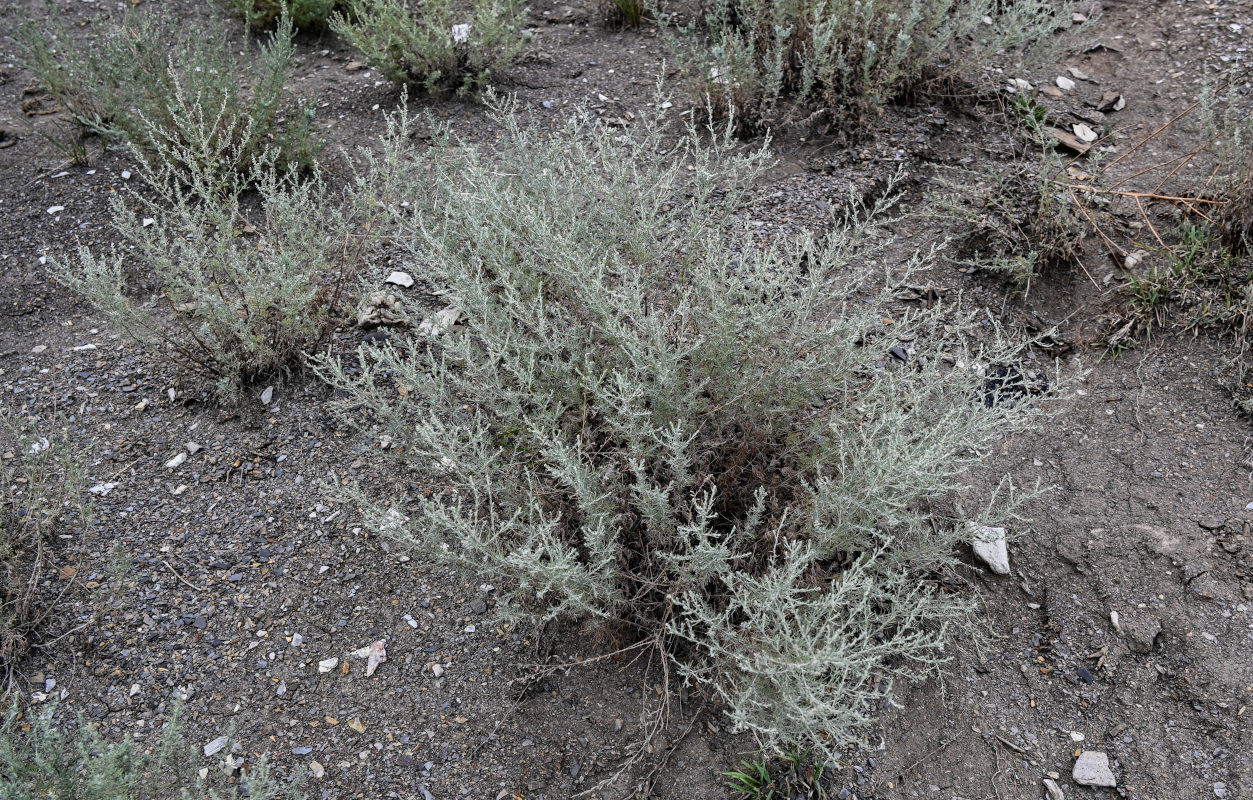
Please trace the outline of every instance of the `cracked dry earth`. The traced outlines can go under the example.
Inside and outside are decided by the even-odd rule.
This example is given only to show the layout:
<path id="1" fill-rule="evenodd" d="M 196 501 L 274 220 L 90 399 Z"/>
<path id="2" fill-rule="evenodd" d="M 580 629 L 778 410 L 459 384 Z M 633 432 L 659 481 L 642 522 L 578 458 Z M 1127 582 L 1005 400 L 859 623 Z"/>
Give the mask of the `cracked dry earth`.
<path id="1" fill-rule="evenodd" d="M 587 630 L 509 628 L 494 619 L 495 588 L 469 584 L 361 530 L 352 510 L 326 501 L 325 481 L 351 479 L 401 503 L 427 489 L 385 471 L 377 440 L 352 433 L 330 413 L 330 393 L 313 381 L 283 383 L 272 398 L 227 419 L 180 384 L 176 373 L 125 344 L 108 320 L 61 287 L 49 255 L 110 242 L 106 201 L 129 165 L 123 153 L 93 151 L 90 165 L 67 165 L 46 140 L 63 121 L 13 59 L 8 40 L 0 76 L 0 158 L 0 381 L 8 413 L 67 416 L 94 483 L 111 483 L 92 528 L 59 544 L 48 591 L 68 590 L 47 639 L 22 665 L 30 691 L 61 697 L 60 723 L 71 728 L 78 713 L 110 736 L 150 740 L 178 696 L 186 697 L 186 732 L 209 767 L 229 752 L 252 761 L 265 754 L 283 775 L 314 768 L 314 797 L 567 798 L 615 773 L 658 703 L 655 665 L 600 660 L 529 682 L 529 664 L 591 657 L 605 651 Z M 900 688 L 871 747 L 845 756 L 830 772 L 827 791 L 835 797 L 970 800 L 1047 797 L 1046 778 L 1066 797 L 1193 798 L 1253 797 L 1253 648 L 1249 421 L 1236 413 L 1225 389 L 1235 352 L 1230 337 L 1156 335 L 1114 360 L 1097 347 L 1097 320 L 1115 304 L 1120 277 L 1090 235 L 1080 266 L 1047 272 L 1024 301 L 987 277 L 940 266 L 929 277 L 935 287 L 961 292 L 1011 328 L 1059 327 L 1069 370 L 1088 370 L 1040 431 L 1005 441 L 986 474 L 1054 486 L 1028 509 L 1033 522 L 1011 529 L 1011 576 L 995 576 L 971 562 L 960 578 L 982 597 L 982 641 L 963 644 L 945 681 Z M 1192 102 L 1206 68 L 1242 60 L 1253 26 L 1249 2 L 1130 1 L 1106 4 L 1089 41 L 1025 77 L 1044 85 L 1070 65 L 1091 78 L 1048 102 L 1060 112 L 1100 117 L 1120 131 L 1107 145 L 1123 149 Z M 889 110 L 876 133 L 857 146 L 795 133 L 776 142 L 780 159 L 745 218 L 766 237 L 821 225 L 829 207 L 904 167 L 915 202 L 936 165 L 1010 164 L 1018 155 L 1005 129 L 980 111 L 935 104 Z M 542 125 L 580 101 L 613 118 L 646 101 L 657 78 L 672 81 L 678 111 L 688 108 L 655 27 L 616 34 L 599 26 L 593 3 L 535 2 L 535 40 L 510 89 Z M 601 793 L 606 797 L 713 798 L 729 796 L 721 774 L 754 749 L 695 698 L 681 697 L 670 725 L 644 759 Z M 320 98 L 320 132 L 336 145 L 369 142 L 400 95 L 369 70 L 347 69 L 353 54 L 330 35 L 301 39 L 296 90 Z M 495 130 L 474 105 L 420 100 L 467 137 L 488 140 Z M 1079 786 L 1072 771 L 1083 754 L 1105 754 L 1115 787 Z M 8 2 L 0 13 L 0 31 L 39 11 L 36 3 Z M 1123 92 L 1128 107 L 1104 116 L 1089 105 L 1109 88 Z M 371 675 L 357 651 L 381 639 L 388 655 Z M 1189 146 L 1181 133 L 1157 143 L 1160 159 Z M 333 346 L 349 352 L 361 335 L 345 325 Z M 933 233 L 922 224 L 901 232 L 921 247 Z M 193 19 L 208 14 L 200 3 L 169 3 Z M 115 11 L 83 3 L 82 19 Z"/>

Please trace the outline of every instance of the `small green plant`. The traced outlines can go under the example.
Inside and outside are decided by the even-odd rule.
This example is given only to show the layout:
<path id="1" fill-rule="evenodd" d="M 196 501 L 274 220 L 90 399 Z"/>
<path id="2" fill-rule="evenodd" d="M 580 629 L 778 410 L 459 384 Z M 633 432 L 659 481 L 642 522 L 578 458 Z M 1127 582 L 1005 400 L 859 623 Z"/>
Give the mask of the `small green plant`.
<path id="1" fill-rule="evenodd" d="M 269 161 L 241 167 L 245 154 L 238 148 L 212 169 L 165 151 L 173 144 L 158 142 L 152 160 L 140 153 L 137 170 L 146 185 L 144 192 L 124 191 L 110 197 L 114 228 L 127 247 L 105 254 L 94 254 L 83 246 L 67 269 L 67 283 L 113 317 L 123 332 L 139 344 L 171 358 L 186 375 L 212 378 L 217 400 L 234 406 L 248 387 L 298 369 L 341 322 L 369 249 L 377 242 L 379 210 L 356 200 L 360 193 L 349 191 L 341 203 L 331 192 L 319 167 L 298 178 Z M 126 288 L 128 275 L 147 274 L 159 287 L 150 298 L 135 298 Z M 191 173 L 172 165 L 178 161 L 198 165 Z M 245 186 L 254 188 L 256 197 L 240 197 Z"/>
<path id="2" fill-rule="evenodd" d="M 522 29 L 526 12 L 515 0 L 428 0 L 414 5 L 401 0 L 348 0 L 346 13 L 333 15 L 331 28 L 362 53 L 363 59 L 394 83 L 418 87 L 431 94 L 454 93 L 459 95 L 481 90 L 517 60 L 528 39 Z"/>
<path id="3" fill-rule="evenodd" d="M 884 106 L 929 80 L 985 69 L 989 56 L 1029 47 L 1070 22 L 1063 4 L 1043 0 L 795 0 L 711 0 L 704 20 L 708 40 L 671 41 L 698 96 L 708 96 L 717 110 L 736 118 L 747 134 L 796 121 L 822 119 L 835 128 L 850 132 L 874 118 Z"/>
<path id="4" fill-rule="evenodd" d="M 730 771 L 722 774 L 728 779 L 729 788 L 737 793 L 749 798 L 764 798 L 772 781 L 773 777 L 764 762 L 759 760 L 742 761 L 736 770 Z"/>
<path id="5" fill-rule="evenodd" d="M 1188 331 L 1210 328 L 1243 328 L 1248 311 L 1247 296 L 1253 281 L 1253 266 L 1227 249 L 1208 224 L 1185 223 L 1176 237 L 1179 243 L 1174 250 L 1144 255 L 1146 265 L 1130 272 L 1124 292 L 1128 300 L 1124 320 L 1134 322 L 1134 329 L 1150 336 L 1154 327 L 1173 327 Z M 1157 263 L 1163 258 L 1168 262 L 1164 267 Z"/>
<path id="6" fill-rule="evenodd" d="M 827 790 L 830 777 L 820 763 L 815 763 L 812 749 L 803 750 L 793 747 L 771 758 L 742 761 L 737 769 L 723 774 L 728 780 L 728 787 L 737 794 L 749 800 L 824 800 L 828 795 Z"/>
<path id="7" fill-rule="evenodd" d="M 490 158 L 470 144 L 447 142 L 422 157 L 395 149 L 425 179 L 405 181 L 415 213 L 398 216 L 411 261 L 448 292 L 465 330 L 440 323 L 402 347 L 364 348 L 349 371 L 336 359 L 323 358 L 318 369 L 343 394 L 346 419 L 385 428 L 403 448 L 402 468 L 440 490 L 415 506 L 398 506 L 346 490 L 364 510 L 367 526 L 504 588 L 510 613 L 538 619 L 599 619 L 625 649 L 655 648 L 681 681 L 719 698 L 731 720 L 777 752 L 796 742 L 821 754 L 859 735 L 894 679 L 916 678 L 944 664 L 950 631 L 964 626 L 972 599 L 938 589 L 938 571 L 951 564 L 967 518 L 1010 513 L 1002 502 L 949 519 L 936 518 L 932 500 L 962 497 L 962 474 L 1003 436 L 1028 424 L 1040 407 L 989 389 L 992 365 L 1014 363 L 1019 350 L 976 327 L 972 315 L 950 305 L 914 309 L 892 299 L 898 283 L 937 258 L 933 251 L 887 260 L 890 200 L 836 223 L 830 236 L 770 244 L 752 239 L 734 220 L 766 158 L 760 150 L 741 154 L 727 131 L 671 131 L 651 114 L 626 131 L 602 127 L 581 115 L 553 134 L 522 126 L 508 107 L 495 108 L 505 134 Z M 408 142 L 403 119 L 392 123 L 391 142 Z"/>
<path id="8" fill-rule="evenodd" d="M 601 0 L 601 12 L 607 24 L 616 27 L 638 27 L 644 19 L 646 8 L 644 0 Z"/>
<path id="9" fill-rule="evenodd" d="M 314 29 L 326 26 L 333 11 L 343 4 L 342 0 L 288 0 L 284 4 L 284 0 L 226 0 L 228 7 L 252 29 L 265 29 L 274 26 L 282 17 L 285 5 L 294 27 L 298 29 Z"/>
<path id="10" fill-rule="evenodd" d="M 90 505 L 83 497 L 87 476 L 61 419 L 53 426 L 41 426 L 33 419 L 15 414 L 0 416 L 0 534 L 0 673 L 4 681 L 4 696 L 11 687 L 16 664 L 40 636 L 40 629 L 54 612 L 55 597 L 45 597 L 41 589 L 57 560 L 55 535 L 86 527 L 90 518 Z"/>
<path id="11" fill-rule="evenodd" d="M 93 42 L 79 41 L 63 25 L 55 35 L 47 36 L 31 21 L 20 30 L 19 43 L 22 62 L 36 74 L 42 84 L 79 123 L 110 141 L 123 142 L 145 150 L 162 144 L 166 156 L 182 159 L 176 165 L 188 173 L 219 166 L 227 157 L 245 171 L 268 151 L 274 151 L 277 164 L 307 166 L 314 157 L 311 110 L 287 99 L 284 86 L 293 68 L 292 20 L 285 16 L 253 59 L 239 59 L 224 34 L 189 30 L 164 13 L 128 12 L 122 25 L 109 27 Z"/>
<path id="12" fill-rule="evenodd" d="M 265 758 L 247 768 L 237 780 L 229 778 L 222 768 L 214 765 L 203 779 L 195 771 L 200 759 L 183 737 L 179 707 L 175 707 L 151 749 L 145 749 L 130 735 L 117 742 L 106 741 L 96 728 L 80 717 L 75 724 L 79 732 L 72 737 L 65 734 L 65 720 L 58 720 L 55 703 L 42 710 L 23 715 L 14 704 L 0 726 L 0 796 L 14 800 L 157 800 L 235 800 L 243 796 L 255 800 L 304 797 L 302 782 L 298 780 L 284 785 L 272 776 Z"/>

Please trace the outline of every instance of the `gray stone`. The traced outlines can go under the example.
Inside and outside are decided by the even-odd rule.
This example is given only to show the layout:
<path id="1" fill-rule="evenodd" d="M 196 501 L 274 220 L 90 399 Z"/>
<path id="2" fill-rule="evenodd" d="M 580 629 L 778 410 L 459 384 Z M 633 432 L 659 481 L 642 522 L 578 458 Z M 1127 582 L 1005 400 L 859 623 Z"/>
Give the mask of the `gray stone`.
<path id="1" fill-rule="evenodd" d="M 1072 778 L 1078 784 L 1088 786 L 1107 787 L 1112 788 L 1116 786 L 1116 779 L 1110 767 L 1107 753 L 1096 751 L 1084 751 L 1077 759 L 1072 772 Z"/>
<path id="2" fill-rule="evenodd" d="M 1050 778 L 1046 778 L 1042 780 L 1048 796 L 1048 800 L 1065 800 L 1064 793 L 1056 782 Z"/>
<path id="3" fill-rule="evenodd" d="M 1119 619 L 1118 631 L 1124 636 L 1128 644 L 1129 649 L 1136 653 L 1145 654 L 1152 652 L 1156 643 L 1156 639 L 1162 628 L 1160 620 L 1145 609 L 1128 609 Z"/>
<path id="4" fill-rule="evenodd" d="M 968 522 L 968 528 L 972 535 L 972 548 L 976 556 L 986 563 L 995 574 L 1006 575 L 1010 574 L 1010 568 L 1006 540 L 1006 530 L 1002 527 L 990 527 Z"/>

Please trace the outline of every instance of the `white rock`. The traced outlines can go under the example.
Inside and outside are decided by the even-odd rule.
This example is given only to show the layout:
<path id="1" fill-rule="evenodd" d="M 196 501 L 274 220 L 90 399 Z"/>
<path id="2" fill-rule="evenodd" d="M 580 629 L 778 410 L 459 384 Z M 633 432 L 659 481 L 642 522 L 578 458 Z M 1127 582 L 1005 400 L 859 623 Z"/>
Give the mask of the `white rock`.
<path id="1" fill-rule="evenodd" d="M 1109 765 L 1109 760 L 1106 753 L 1097 751 L 1084 751 L 1077 759 L 1072 772 L 1072 779 L 1079 785 L 1106 787 L 1112 788 L 1116 786 L 1116 779 Z"/>
<path id="2" fill-rule="evenodd" d="M 1093 143 L 1100 137 L 1094 130 L 1087 125 L 1082 123 L 1076 123 L 1071 127 L 1075 135 L 1082 143 Z"/>
<path id="3" fill-rule="evenodd" d="M 142 227 L 148 227 L 155 223 L 155 218 L 142 218 Z"/>
<path id="4" fill-rule="evenodd" d="M 385 281 L 385 283 L 396 285 L 405 288 L 411 288 L 414 284 L 414 280 L 412 276 L 405 272 L 401 271 L 392 271 Z"/>
<path id="5" fill-rule="evenodd" d="M 984 526 L 974 523 L 968 523 L 968 528 L 972 535 L 972 548 L 976 556 L 986 563 L 995 574 L 1008 575 L 1010 571 L 1005 528 Z"/>
<path id="6" fill-rule="evenodd" d="M 327 673 L 334 669 L 338 664 L 340 660 L 336 657 L 332 657 L 319 662 L 318 669 L 320 673 Z"/>
<path id="7" fill-rule="evenodd" d="M 445 331 L 457 322 L 461 315 L 461 310 L 453 306 L 448 306 L 436 313 L 434 319 L 428 318 L 418 325 L 418 331 L 429 336 L 437 336 Z"/>
<path id="8" fill-rule="evenodd" d="M 223 735 L 213 740 L 204 746 L 203 751 L 205 756 L 212 756 L 221 751 L 229 741 L 229 736 Z"/>
<path id="9" fill-rule="evenodd" d="M 116 487 L 117 483 L 100 483 L 89 488 L 89 493 L 96 494 L 103 496 L 108 494 L 112 489 Z"/>
<path id="10" fill-rule="evenodd" d="M 185 452 L 180 452 L 164 464 L 167 469 L 173 469 L 178 467 L 186 461 L 188 456 Z"/>
<path id="11" fill-rule="evenodd" d="M 1048 800 L 1065 800 L 1064 794 L 1056 781 L 1050 778 L 1046 778 L 1042 780 L 1048 796 Z"/>
<path id="12" fill-rule="evenodd" d="M 365 676 L 370 677 L 381 663 L 387 661 L 387 656 L 385 648 L 385 640 L 380 640 L 373 643 L 369 648 L 367 666 Z"/>
<path id="13" fill-rule="evenodd" d="M 188 441 L 185 446 L 188 452 L 193 455 L 197 452 L 202 449 L 202 446 L 196 442 L 192 441 Z"/>
<path id="14" fill-rule="evenodd" d="M 264 405 L 268 405 L 273 398 L 274 386 L 267 386 L 260 396 L 260 400 Z"/>
<path id="15" fill-rule="evenodd" d="M 468 41 L 470 29 L 470 25 L 468 23 L 464 24 L 456 24 L 451 26 L 451 32 L 454 43 L 463 43 Z"/>
<path id="16" fill-rule="evenodd" d="M 1010 87 L 1018 91 L 1026 92 L 1031 91 L 1032 87 L 1031 83 L 1024 79 L 1018 78 L 1014 78 L 1009 81 Z"/>
<path id="17" fill-rule="evenodd" d="M 1058 87 L 1064 91 L 1069 91 L 1074 89 L 1076 85 L 1074 81 L 1064 76 L 1057 76 L 1055 82 Z"/>
<path id="18" fill-rule="evenodd" d="M 293 634 L 291 641 L 291 646 L 296 647 L 300 647 L 303 643 L 303 636 L 298 633 Z"/>
<path id="19" fill-rule="evenodd" d="M 1076 731 L 1069 732 L 1069 736 L 1074 743 L 1083 742 L 1086 738 L 1084 734 Z"/>
<path id="20" fill-rule="evenodd" d="M 444 669 L 442 665 L 437 662 L 431 665 L 431 670 L 434 676 L 437 678 L 441 677 L 444 673 Z"/>
<path id="21" fill-rule="evenodd" d="M 123 180 L 129 180 L 131 176 L 131 172 L 124 170 L 119 174 Z"/>
<path id="22" fill-rule="evenodd" d="M 30 352 L 33 354 L 40 354 L 46 351 L 49 348 L 45 345 L 40 344 L 33 347 Z"/>
<path id="23" fill-rule="evenodd" d="M 61 212 L 65 210 L 65 207 L 60 205 L 55 205 L 47 208 L 47 214 L 54 215 Z"/>

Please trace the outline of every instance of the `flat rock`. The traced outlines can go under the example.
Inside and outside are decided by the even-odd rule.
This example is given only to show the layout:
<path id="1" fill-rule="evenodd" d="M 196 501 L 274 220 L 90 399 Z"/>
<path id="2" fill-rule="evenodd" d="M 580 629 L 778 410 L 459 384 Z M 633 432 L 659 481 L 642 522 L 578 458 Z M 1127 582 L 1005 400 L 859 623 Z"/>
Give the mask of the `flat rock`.
<path id="1" fill-rule="evenodd" d="M 1064 794 L 1057 782 L 1050 778 L 1044 778 L 1043 783 L 1047 793 L 1048 800 L 1065 800 Z"/>
<path id="2" fill-rule="evenodd" d="M 414 280 L 412 276 L 405 272 L 399 271 L 392 271 L 384 283 L 396 285 L 405 288 L 411 288 L 414 284 Z"/>
<path id="3" fill-rule="evenodd" d="M 972 548 L 976 556 L 988 565 L 994 574 L 1009 575 L 1010 569 L 1006 538 L 1006 530 L 1002 527 L 991 527 L 968 522 L 968 528 L 972 535 Z"/>
<path id="4" fill-rule="evenodd" d="M 1084 751 L 1077 759 L 1072 772 L 1072 778 L 1077 784 L 1089 786 L 1107 787 L 1112 788 L 1116 786 L 1116 779 L 1110 767 L 1107 753 L 1096 751 Z"/>

